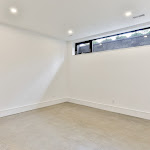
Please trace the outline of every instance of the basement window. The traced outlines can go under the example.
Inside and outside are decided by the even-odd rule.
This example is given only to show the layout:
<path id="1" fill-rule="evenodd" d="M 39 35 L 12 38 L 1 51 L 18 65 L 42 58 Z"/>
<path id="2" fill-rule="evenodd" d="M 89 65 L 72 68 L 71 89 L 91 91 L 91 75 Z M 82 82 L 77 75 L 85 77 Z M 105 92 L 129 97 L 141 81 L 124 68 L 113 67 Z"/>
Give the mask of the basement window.
<path id="1" fill-rule="evenodd" d="M 86 42 L 82 42 L 76 45 L 76 53 L 74 54 L 80 54 L 87 53 L 91 53 L 92 51 L 92 46 L 91 48 L 92 44 L 92 41 L 84 41 Z"/>
<path id="2" fill-rule="evenodd" d="M 86 53 L 98 52 L 102 51 L 113 50 L 126 48 L 135 47 L 139 46 L 150 45 L 150 26 L 149 28 L 145 28 L 128 32 L 118 34 L 109 36 L 96 39 L 91 40 L 78 43 L 75 44 L 75 53 L 76 55 Z"/>

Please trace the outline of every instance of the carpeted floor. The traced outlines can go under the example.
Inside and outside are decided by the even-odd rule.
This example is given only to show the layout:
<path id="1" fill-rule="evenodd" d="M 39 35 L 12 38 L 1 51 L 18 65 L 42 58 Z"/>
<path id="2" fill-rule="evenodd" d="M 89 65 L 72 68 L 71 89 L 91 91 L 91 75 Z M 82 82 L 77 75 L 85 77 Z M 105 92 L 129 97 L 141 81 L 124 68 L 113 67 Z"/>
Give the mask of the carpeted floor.
<path id="1" fill-rule="evenodd" d="M 0 118 L 0 150 L 150 150 L 150 121 L 146 120 L 118 114 L 96 109 L 70 103 L 64 103 L 44 108 L 23 113 L 2 118 Z"/>

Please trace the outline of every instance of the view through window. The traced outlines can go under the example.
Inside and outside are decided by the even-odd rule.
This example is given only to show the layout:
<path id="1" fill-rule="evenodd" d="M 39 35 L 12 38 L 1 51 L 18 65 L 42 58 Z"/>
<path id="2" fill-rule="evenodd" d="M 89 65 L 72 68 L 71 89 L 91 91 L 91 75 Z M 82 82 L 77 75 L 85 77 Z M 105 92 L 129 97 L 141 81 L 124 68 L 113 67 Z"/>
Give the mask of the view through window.
<path id="1" fill-rule="evenodd" d="M 145 28 L 143 29 L 137 30 L 125 33 L 123 33 L 115 35 L 92 40 L 78 43 L 76 43 L 76 49 L 75 47 L 76 52 L 76 56 L 78 54 L 87 53 L 103 51 L 110 50 L 120 49 L 124 48 L 135 47 L 139 46 L 150 45 L 150 28 Z"/>

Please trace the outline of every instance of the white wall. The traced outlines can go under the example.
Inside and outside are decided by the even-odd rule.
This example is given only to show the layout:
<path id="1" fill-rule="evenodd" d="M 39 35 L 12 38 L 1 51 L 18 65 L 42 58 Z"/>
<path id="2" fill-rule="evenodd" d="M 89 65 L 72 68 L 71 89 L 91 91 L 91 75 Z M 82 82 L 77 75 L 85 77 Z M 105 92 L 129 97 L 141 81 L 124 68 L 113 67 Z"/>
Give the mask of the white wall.
<path id="1" fill-rule="evenodd" d="M 67 100 L 65 98 L 69 97 L 68 101 L 108 110 L 140 117 L 150 119 L 150 46 L 145 46 L 141 47 L 95 53 L 72 56 L 72 43 L 68 43 L 68 52 L 66 49 L 66 42 L 61 41 L 37 34 L 7 26 L 0 25 L 0 116 L 3 116 L 36 108 L 42 106 L 48 105 L 52 103 L 63 102 L 61 99 Z M 44 101 L 47 104 L 42 105 Z"/>
<path id="2" fill-rule="evenodd" d="M 74 102 L 97 107 L 108 110 L 127 114 L 131 115 L 150 119 L 150 46 L 145 46 L 141 47 L 124 49 L 111 51 L 99 52 L 95 53 L 78 55 L 74 56 L 72 54 L 72 43 L 69 43 L 68 47 L 69 77 L 70 75 L 69 81 L 70 97 L 73 103 Z"/>
<path id="3" fill-rule="evenodd" d="M 37 34 L 11 27 L 2 25 L 0 25 L 0 113 L 4 110 L 21 107 L 28 105 L 37 104 L 46 101 L 50 101 L 55 99 L 59 99 L 67 97 L 66 84 L 66 75 L 65 60 L 66 42 L 61 41 L 50 38 Z"/>

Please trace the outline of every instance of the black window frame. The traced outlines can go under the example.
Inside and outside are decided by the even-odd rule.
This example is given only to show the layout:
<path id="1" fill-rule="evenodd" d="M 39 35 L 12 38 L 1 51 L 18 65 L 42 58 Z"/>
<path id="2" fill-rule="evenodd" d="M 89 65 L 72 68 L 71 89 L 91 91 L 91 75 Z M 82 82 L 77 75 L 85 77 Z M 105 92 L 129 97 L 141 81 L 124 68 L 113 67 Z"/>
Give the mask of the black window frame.
<path id="1" fill-rule="evenodd" d="M 106 36 L 99 38 L 89 40 L 81 42 L 75 43 L 75 55 L 79 55 L 81 54 L 77 54 L 77 49 L 78 45 L 88 43 L 90 43 L 90 50 L 92 51 L 86 53 L 92 53 L 93 51 L 93 41 L 102 39 L 107 38 L 109 38 L 115 36 L 120 36 L 120 35 L 134 32 L 145 30 L 150 29 L 150 27 L 145 27 L 147 28 L 143 28 L 130 31 L 117 34 L 113 34 L 113 35 Z"/>
<path id="2" fill-rule="evenodd" d="M 93 40 L 87 40 L 89 41 L 78 42 L 80 43 L 75 43 L 75 55 L 80 55 L 78 54 L 77 53 L 77 49 L 78 45 L 83 44 L 89 43 L 90 45 L 90 52 L 85 52 L 88 53 L 92 53 L 92 48 L 93 50 L 92 44 Z"/>

